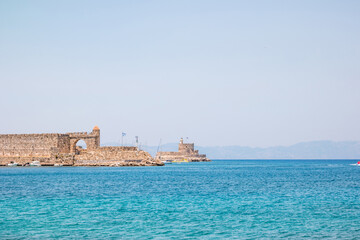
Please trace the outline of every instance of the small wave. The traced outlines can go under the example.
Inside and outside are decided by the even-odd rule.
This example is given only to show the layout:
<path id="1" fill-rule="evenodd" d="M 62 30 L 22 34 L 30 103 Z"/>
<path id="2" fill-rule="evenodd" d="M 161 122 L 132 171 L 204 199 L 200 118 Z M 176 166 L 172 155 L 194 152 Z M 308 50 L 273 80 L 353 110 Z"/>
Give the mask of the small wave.
<path id="1" fill-rule="evenodd" d="M 326 166 L 331 167 L 338 167 L 342 165 L 338 164 L 329 164 Z"/>

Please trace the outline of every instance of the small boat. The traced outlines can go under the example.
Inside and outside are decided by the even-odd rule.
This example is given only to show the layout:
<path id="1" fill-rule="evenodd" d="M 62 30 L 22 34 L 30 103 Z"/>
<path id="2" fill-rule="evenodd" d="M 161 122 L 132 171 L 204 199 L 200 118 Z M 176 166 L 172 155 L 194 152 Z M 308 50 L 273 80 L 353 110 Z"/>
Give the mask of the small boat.
<path id="1" fill-rule="evenodd" d="M 165 164 L 172 164 L 172 161 L 170 160 L 163 160 L 162 162 Z"/>
<path id="2" fill-rule="evenodd" d="M 354 164 L 349 164 L 355 166 L 360 166 L 360 161 L 358 161 L 358 162 Z"/>
<path id="3" fill-rule="evenodd" d="M 187 163 L 190 161 L 187 159 L 184 159 L 180 160 L 174 160 L 173 163 Z"/>
<path id="4" fill-rule="evenodd" d="M 38 161 L 34 161 L 30 163 L 29 166 L 41 166 L 40 162 Z"/>
<path id="5" fill-rule="evenodd" d="M 12 163 L 7 164 L 7 166 L 13 167 L 18 166 L 18 163 L 14 162 L 10 162 Z"/>
<path id="6" fill-rule="evenodd" d="M 64 165 L 62 164 L 57 163 L 53 165 L 56 167 L 59 167 Z"/>

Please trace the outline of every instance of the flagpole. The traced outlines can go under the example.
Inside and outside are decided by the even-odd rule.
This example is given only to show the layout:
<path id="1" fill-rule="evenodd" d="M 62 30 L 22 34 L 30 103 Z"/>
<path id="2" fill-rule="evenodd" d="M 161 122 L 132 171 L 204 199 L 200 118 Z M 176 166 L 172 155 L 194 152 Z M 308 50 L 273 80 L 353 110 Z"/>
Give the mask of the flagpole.
<path id="1" fill-rule="evenodd" d="M 121 140 L 121 144 L 123 147 L 123 139 L 125 135 L 126 137 L 126 133 L 124 132 L 121 133 L 122 137 Z"/>

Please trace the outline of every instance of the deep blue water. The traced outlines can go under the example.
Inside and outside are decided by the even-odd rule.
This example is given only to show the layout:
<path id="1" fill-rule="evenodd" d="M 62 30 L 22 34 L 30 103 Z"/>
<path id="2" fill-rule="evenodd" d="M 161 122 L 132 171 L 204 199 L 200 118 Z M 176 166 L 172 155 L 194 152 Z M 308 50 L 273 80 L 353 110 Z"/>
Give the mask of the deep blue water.
<path id="1" fill-rule="evenodd" d="M 309 238 L 360 239 L 360 167 L 349 165 L 357 161 L 324 160 L 310 161 L 289 160 L 253 161 L 219 161 L 208 163 L 173 164 L 162 167 L 125 167 L 119 168 L 97 167 L 68 167 L 14 168 L 6 167 L 0 168 L 0 239 L 171 239 L 226 239 L 267 239 L 271 238 L 300 239 Z"/>

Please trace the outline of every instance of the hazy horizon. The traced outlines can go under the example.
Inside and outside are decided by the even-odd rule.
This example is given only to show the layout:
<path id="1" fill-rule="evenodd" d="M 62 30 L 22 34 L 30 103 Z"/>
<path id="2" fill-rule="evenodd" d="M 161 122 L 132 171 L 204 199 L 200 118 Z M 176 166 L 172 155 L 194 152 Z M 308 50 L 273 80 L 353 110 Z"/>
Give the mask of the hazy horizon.
<path id="1" fill-rule="evenodd" d="M 283 147 L 288 147 L 301 144 L 308 143 L 320 143 L 324 142 L 339 143 L 360 143 L 360 141 L 342 141 L 322 140 L 315 140 L 313 141 L 308 141 L 300 142 L 288 145 L 277 145 L 262 147 L 254 147 L 247 145 L 200 145 L 195 142 L 189 141 L 184 141 L 184 143 L 194 143 L 195 147 L 234 147 L 232 146 L 239 147 L 260 148 L 264 148 Z M 110 142 L 112 141 L 108 142 L 101 142 L 102 147 L 103 146 L 120 146 L 122 145 L 121 141 L 116 141 Z M 126 146 L 136 146 L 136 144 L 135 140 L 133 141 L 125 141 L 125 139 L 123 145 Z M 161 143 L 160 146 L 167 145 L 173 145 L 177 147 L 178 146 L 178 142 L 172 141 L 174 142 L 169 142 Z M 145 146 L 155 147 L 159 146 L 159 144 L 155 144 L 157 145 L 147 145 Z M 141 143 L 141 145 L 146 145 L 142 143 Z"/>
<path id="2" fill-rule="evenodd" d="M 195 149 L 199 150 L 199 153 L 206 154 L 208 158 L 213 159 L 293 159 L 302 159 L 306 160 L 313 159 L 360 159 L 360 141 L 311 141 L 309 142 L 303 142 L 287 146 L 254 147 L 234 145 L 222 146 L 201 146 L 195 143 Z M 140 145 L 140 149 L 147 151 L 154 157 L 158 151 L 178 151 L 178 143 L 175 142 L 171 143 L 163 143 L 159 146 Z M 102 143 L 102 146 L 121 146 L 121 143 L 113 142 Z M 129 144 L 135 146 L 135 143 L 134 143 Z"/>
<path id="3" fill-rule="evenodd" d="M 200 146 L 235 145 L 256 147 L 287 146 L 302 142 L 323 140 L 338 141 L 360 141 L 360 93 L 360 69 L 358 65 L 360 54 L 360 1 L 308 1 L 204 1 L 104 1 L 0 1 L 0 81 L 1 85 L 0 104 L 1 111 L 0 134 L 15 133 L 73 132 L 84 131 L 90 132 L 96 124 L 101 128 L 101 142 L 121 142 L 121 132 L 126 132 L 128 141 L 138 136 L 144 145 L 157 146 L 161 138 L 163 142 L 177 142 L 180 137 L 186 138 Z"/>

